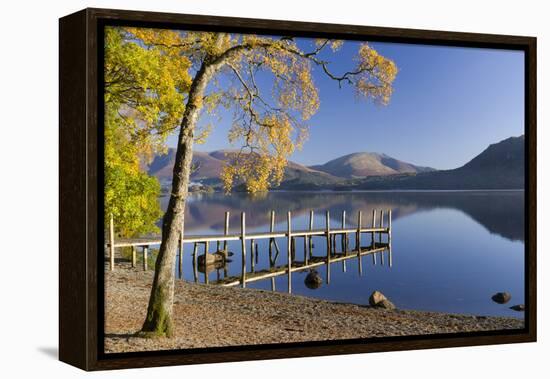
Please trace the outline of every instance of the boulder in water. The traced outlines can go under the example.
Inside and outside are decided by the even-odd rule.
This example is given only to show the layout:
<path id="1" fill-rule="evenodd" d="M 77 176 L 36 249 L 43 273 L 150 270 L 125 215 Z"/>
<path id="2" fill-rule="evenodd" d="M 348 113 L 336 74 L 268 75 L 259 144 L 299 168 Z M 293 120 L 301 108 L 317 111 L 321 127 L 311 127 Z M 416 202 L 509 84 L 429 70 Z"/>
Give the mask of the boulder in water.
<path id="1" fill-rule="evenodd" d="M 520 304 L 512 306 L 509 308 L 515 311 L 522 312 L 520 311 L 525 311 L 525 305 L 523 304 Z"/>
<path id="2" fill-rule="evenodd" d="M 319 288 L 322 284 L 323 281 L 321 277 L 318 273 L 317 271 L 313 270 L 311 271 L 310 271 L 306 277 L 304 282 L 307 288 L 311 289 L 315 289 Z"/>
<path id="3" fill-rule="evenodd" d="M 200 255 L 197 258 L 197 262 L 199 266 L 209 265 L 217 263 L 222 263 L 226 260 L 224 254 L 217 252 L 216 252 L 212 254 L 208 253 Z"/>
<path id="4" fill-rule="evenodd" d="M 508 303 L 511 299 L 511 295 L 507 292 L 498 292 L 492 296 L 492 300 L 497 303 L 499 304 L 503 304 Z"/>

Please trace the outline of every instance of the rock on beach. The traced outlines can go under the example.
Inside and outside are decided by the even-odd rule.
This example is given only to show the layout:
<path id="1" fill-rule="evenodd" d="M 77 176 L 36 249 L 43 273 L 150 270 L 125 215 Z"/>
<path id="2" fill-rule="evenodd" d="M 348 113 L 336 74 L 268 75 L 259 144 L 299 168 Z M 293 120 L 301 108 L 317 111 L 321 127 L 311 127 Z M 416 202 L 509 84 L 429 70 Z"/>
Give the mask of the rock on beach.
<path id="1" fill-rule="evenodd" d="M 388 299 L 379 291 L 375 291 L 370 295 L 369 300 L 369 304 L 374 307 L 377 307 L 386 309 L 393 310 L 396 308 L 394 304 Z"/>

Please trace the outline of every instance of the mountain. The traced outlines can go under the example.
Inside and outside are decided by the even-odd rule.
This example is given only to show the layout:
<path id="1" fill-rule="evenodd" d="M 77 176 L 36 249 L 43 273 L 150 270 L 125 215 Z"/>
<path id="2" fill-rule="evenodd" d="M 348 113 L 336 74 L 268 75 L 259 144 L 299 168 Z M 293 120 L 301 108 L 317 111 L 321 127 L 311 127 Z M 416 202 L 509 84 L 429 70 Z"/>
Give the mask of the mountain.
<path id="1" fill-rule="evenodd" d="M 413 174 L 371 177 L 344 185 L 339 189 L 437 189 L 441 190 L 462 189 L 522 189 L 525 185 L 525 163 L 524 136 L 512 137 L 491 145 L 465 165 L 455 169 Z"/>
<path id="2" fill-rule="evenodd" d="M 348 179 L 372 176 L 381 176 L 408 173 L 417 173 L 435 171 L 431 168 L 418 166 L 398 160 L 384 154 L 364 152 L 359 152 L 340 157 L 330 161 L 322 165 L 312 166 L 314 169 L 328 173 L 339 177 L 343 177 Z"/>
<path id="3" fill-rule="evenodd" d="M 285 171 L 283 182 L 276 188 L 282 190 L 309 190 L 322 189 L 339 184 L 343 183 L 343 179 L 322 171 L 293 162 L 289 161 Z"/>
<path id="4" fill-rule="evenodd" d="M 171 147 L 165 155 L 157 155 L 150 164 L 148 170 L 149 175 L 156 176 L 161 181 L 172 180 L 172 173 L 176 156 L 176 150 Z M 205 153 L 197 151 L 193 155 L 193 163 L 200 164 L 205 174 L 211 175 L 215 175 L 221 168 L 222 163 Z"/>
<path id="5" fill-rule="evenodd" d="M 524 136 L 512 137 L 491 145 L 463 166 L 455 169 L 436 171 L 428 167 L 416 166 L 382 154 L 374 153 L 357 153 L 346 155 L 323 164 L 309 167 L 290 161 L 285 171 L 283 182 L 275 190 L 390 190 L 395 189 L 422 190 L 503 189 L 524 189 Z M 197 167 L 191 176 L 191 181 L 197 181 L 215 188 L 220 188 L 221 184 L 219 177 L 225 160 L 237 152 L 233 150 L 218 150 L 211 152 L 194 152 L 193 164 Z M 162 182 L 171 181 L 175 155 L 175 149 L 169 149 L 168 154 L 155 157 L 148 169 L 148 173 L 157 177 Z M 243 190 L 238 185 L 236 191 Z"/>
<path id="6" fill-rule="evenodd" d="M 337 184 L 342 182 L 342 178 L 335 177 L 327 173 L 319 171 L 297 163 L 289 161 L 285 170 L 284 181 L 278 189 L 291 189 L 308 188 L 308 189 Z M 220 184 L 219 178 L 225 161 L 235 154 L 237 150 L 219 150 L 210 152 L 203 152 L 195 151 L 193 157 L 193 165 L 197 168 L 191 175 L 191 181 L 200 181 L 207 184 L 216 186 Z M 156 156 L 149 166 L 148 171 L 149 175 L 153 175 L 162 181 L 169 181 L 172 177 L 172 172 L 175 160 L 175 149 L 170 148 L 165 155 Z"/>
<path id="7" fill-rule="evenodd" d="M 518 137 L 511 137 L 500 142 L 491 145 L 480 154 L 463 166 L 456 170 L 469 171 L 475 171 L 487 173 L 498 171 L 504 171 L 510 174 L 514 173 L 523 175 L 524 171 L 524 147 L 525 139 L 523 135 Z"/>
<path id="8" fill-rule="evenodd" d="M 209 153 L 205 152 L 195 151 L 193 155 L 193 165 L 197 168 L 191 175 L 191 180 L 198 180 L 218 177 L 222 169 L 224 161 L 218 152 Z M 148 171 L 149 175 L 155 176 L 160 180 L 172 180 L 173 168 L 175 161 L 175 148 L 169 148 L 167 154 L 156 156 L 150 165 Z"/>

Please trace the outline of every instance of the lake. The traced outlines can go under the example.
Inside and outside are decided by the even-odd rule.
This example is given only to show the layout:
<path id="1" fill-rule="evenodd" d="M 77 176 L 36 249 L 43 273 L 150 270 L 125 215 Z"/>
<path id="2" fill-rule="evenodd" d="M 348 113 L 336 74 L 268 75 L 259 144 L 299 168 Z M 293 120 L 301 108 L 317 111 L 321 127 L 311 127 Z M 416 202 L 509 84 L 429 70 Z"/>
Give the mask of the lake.
<path id="1" fill-rule="evenodd" d="M 310 289 L 303 284 L 308 271 L 292 273 L 292 293 L 333 301 L 366 304 L 372 291 L 378 290 L 384 293 L 398 308 L 458 313 L 523 317 L 523 313 L 510 310 L 509 306 L 524 303 L 524 191 L 388 191 L 382 192 L 273 192 L 258 196 L 237 193 L 227 196 L 220 193 L 191 195 L 187 205 L 185 224 L 186 235 L 223 233 L 225 211 L 230 211 L 230 233 L 238 233 L 240 229 L 240 212 L 246 211 L 247 232 L 268 231 L 270 210 L 276 211 L 276 230 L 286 230 L 286 212 L 293 211 L 293 229 L 307 229 L 309 225 L 309 210 L 315 210 L 314 228 L 322 228 L 325 224 L 325 211 L 330 210 L 332 227 L 340 227 L 342 210 L 347 212 L 347 225 L 355 228 L 358 210 L 363 211 L 364 226 L 371 226 L 372 209 L 392 209 L 392 267 L 386 252 L 383 266 L 379 255 L 375 265 L 371 256 L 362 256 L 362 275 L 360 275 L 357 258 L 331 264 L 329 285 L 325 281 L 318 289 Z M 239 276 L 241 272 L 240 242 L 229 242 L 229 251 L 235 253 L 225 268 L 208 272 L 208 280 L 212 282 L 227 275 Z M 205 273 L 194 274 L 191 245 L 187 244 L 184 249 L 183 280 L 205 282 Z M 256 270 L 269 268 L 268 240 L 259 240 Z M 490 300 L 493 293 L 507 290 L 513 297 L 508 304 L 500 305 Z M 275 265 L 286 265 L 286 239 L 278 239 L 281 250 Z M 274 278 L 275 291 L 287 292 L 287 275 Z M 257 282 L 247 283 L 247 287 L 272 290 L 271 278 Z M 326 256 L 326 248 L 321 238 L 315 238 L 314 256 Z M 298 239 L 296 257 L 303 257 L 302 239 Z M 317 269 L 319 275 L 326 281 L 326 268 L 322 266 Z M 163 208 L 169 200 L 161 197 Z M 251 271 L 249 254 L 247 270 Z M 356 237 L 350 235 L 352 246 Z M 211 253 L 215 248 L 215 243 L 210 248 Z"/>

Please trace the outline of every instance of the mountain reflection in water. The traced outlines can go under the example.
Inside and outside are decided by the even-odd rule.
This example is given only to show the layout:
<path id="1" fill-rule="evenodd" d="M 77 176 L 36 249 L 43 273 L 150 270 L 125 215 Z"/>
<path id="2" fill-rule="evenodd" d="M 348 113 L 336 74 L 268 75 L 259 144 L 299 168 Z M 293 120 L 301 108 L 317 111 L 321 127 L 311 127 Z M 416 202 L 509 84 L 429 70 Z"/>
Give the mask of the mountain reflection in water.
<path id="1" fill-rule="evenodd" d="M 459 210 L 483 226 L 491 233 L 499 235 L 513 241 L 517 240 L 524 241 L 524 191 L 415 191 L 393 192 L 273 192 L 254 196 L 242 193 L 224 195 L 220 193 L 208 194 L 193 194 L 188 201 L 185 220 L 186 234 L 196 234 L 197 230 L 203 233 L 209 231 L 213 233 L 223 232 L 225 211 L 230 211 L 230 224 L 236 231 L 240 221 L 240 212 L 247 212 L 247 227 L 269 228 L 269 211 L 275 210 L 279 221 L 284 222 L 287 211 L 292 211 L 294 216 L 307 215 L 311 209 L 321 215 L 328 209 L 335 223 L 339 223 L 342 211 L 346 211 L 351 224 L 356 222 L 356 211 L 362 210 L 363 214 L 370 215 L 373 209 L 392 209 L 394 220 L 420 212 L 443 208 Z M 169 198 L 165 197 L 160 200 L 164 210 Z"/>

